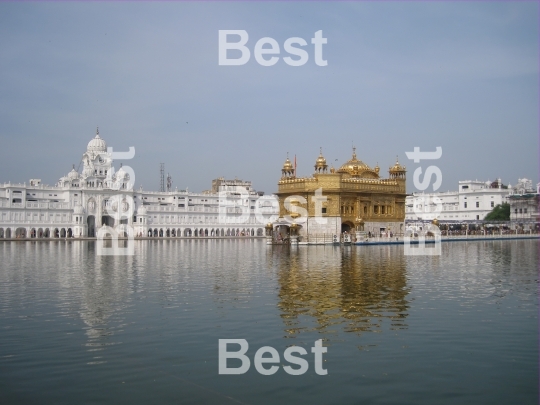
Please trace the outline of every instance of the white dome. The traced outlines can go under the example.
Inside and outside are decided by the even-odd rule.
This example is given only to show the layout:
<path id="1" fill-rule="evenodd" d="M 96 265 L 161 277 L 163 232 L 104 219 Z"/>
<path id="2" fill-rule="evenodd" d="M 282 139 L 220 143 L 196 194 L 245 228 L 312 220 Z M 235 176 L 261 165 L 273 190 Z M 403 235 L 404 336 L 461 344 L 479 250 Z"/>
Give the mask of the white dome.
<path id="1" fill-rule="evenodd" d="M 94 138 L 89 142 L 87 147 L 87 151 L 92 152 L 106 152 L 107 150 L 107 146 L 105 141 L 101 138 L 100 138 L 99 134 L 96 134 L 95 138 Z"/>
<path id="2" fill-rule="evenodd" d="M 115 177 L 117 181 L 124 181 L 127 175 L 127 174 L 121 166 L 120 168 L 116 173 Z"/>
<path id="3" fill-rule="evenodd" d="M 67 176 L 70 180 L 78 179 L 79 177 L 79 173 L 73 168 Z"/>

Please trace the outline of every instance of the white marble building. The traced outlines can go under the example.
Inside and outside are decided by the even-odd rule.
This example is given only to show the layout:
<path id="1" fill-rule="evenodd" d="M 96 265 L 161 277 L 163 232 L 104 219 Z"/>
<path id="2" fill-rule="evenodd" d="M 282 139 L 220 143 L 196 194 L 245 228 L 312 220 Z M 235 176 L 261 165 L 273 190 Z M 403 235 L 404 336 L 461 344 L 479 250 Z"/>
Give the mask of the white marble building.
<path id="1" fill-rule="evenodd" d="M 510 206 L 510 217 L 511 221 L 519 224 L 535 222 L 535 223 L 540 221 L 540 214 L 539 210 L 540 198 L 540 183 L 537 183 L 535 188 L 531 180 L 524 178 L 522 179 L 518 179 L 516 186 L 512 187 L 508 199 Z"/>
<path id="2" fill-rule="evenodd" d="M 270 196 L 262 196 L 253 190 L 250 182 L 239 180 L 226 180 L 221 178 L 214 181 L 213 190 L 195 194 L 184 190 L 158 192 L 134 190 L 130 183 L 131 167 L 121 167 L 115 172 L 112 155 L 97 130 L 96 136 L 90 141 L 82 158 L 83 169 L 80 173 L 74 168 L 54 186 L 43 185 L 39 179 L 33 179 L 27 184 L 0 183 L 0 238 L 36 238 L 95 237 L 102 226 L 110 226 L 122 236 L 129 227 L 136 236 L 160 237 L 263 236 L 265 224 L 278 209 L 277 201 Z"/>
<path id="3" fill-rule="evenodd" d="M 431 220 L 436 218 L 441 222 L 467 222 L 482 221 L 486 215 L 490 212 L 498 205 L 507 202 L 511 191 L 510 188 L 502 185 L 501 178 L 493 182 L 489 181 L 484 182 L 476 180 L 459 181 L 458 190 L 454 191 L 430 193 L 413 193 L 413 195 L 406 197 L 405 221 L 408 222 L 422 220 Z M 438 202 L 435 198 L 439 198 Z"/>

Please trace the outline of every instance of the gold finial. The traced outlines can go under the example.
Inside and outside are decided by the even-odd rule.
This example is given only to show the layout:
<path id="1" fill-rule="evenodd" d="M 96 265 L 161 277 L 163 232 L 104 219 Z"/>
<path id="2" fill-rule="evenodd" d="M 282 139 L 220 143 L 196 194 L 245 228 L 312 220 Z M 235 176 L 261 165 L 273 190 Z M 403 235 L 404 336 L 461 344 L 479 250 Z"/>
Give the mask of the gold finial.
<path id="1" fill-rule="evenodd" d="M 353 144 L 352 150 L 353 148 L 353 159 L 356 159 L 356 148 Z"/>

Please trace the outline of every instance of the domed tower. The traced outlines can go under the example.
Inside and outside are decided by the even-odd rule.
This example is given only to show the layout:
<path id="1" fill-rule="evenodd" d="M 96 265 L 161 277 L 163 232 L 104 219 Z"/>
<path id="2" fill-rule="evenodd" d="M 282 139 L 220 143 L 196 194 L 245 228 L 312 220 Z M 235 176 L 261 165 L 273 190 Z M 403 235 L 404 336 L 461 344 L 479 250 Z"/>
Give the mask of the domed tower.
<path id="1" fill-rule="evenodd" d="M 320 149 L 320 154 L 316 161 L 315 166 L 314 164 L 315 169 L 315 173 L 327 173 L 327 170 L 328 166 L 325 159 L 322 154 L 322 146 Z"/>
<path id="2" fill-rule="evenodd" d="M 398 158 L 397 156 L 396 158 L 396 162 L 393 166 L 389 168 L 389 174 L 391 179 L 403 179 L 403 181 L 406 177 L 406 168 L 399 163 Z"/>
<path id="3" fill-rule="evenodd" d="M 295 171 L 293 166 L 289 158 L 287 152 L 287 157 L 282 169 L 282 178 L 295 178 Z"/>
<path id="4" fill-rule="evenodd" d="M 74 187 L 79 187 L 79 174 L 75 169 L 75 165 L 73 165 L 72 169 L 68 174 L 67 176 L 71 183 L 70 185 Z"/>
<path id="5" fill-rule="evenodd" d="M 128 188 L 126 183 L 129 183 L 129 176 L 122 166 L 120 166 L 120 169 L 116 172 L 114 184 L 113 184 L 112 188 L 116 190 L 124 189 Z"/>
<path id="6" fill-rule="evenodd" d="M 135 237 L 136 236 L 140 236 L 144 237 L 148 236 L 148 217 L 146 208 L 142 205 L 140 205 L 137 210 L 136 215 L 136 224 L 134 224 Z"/>
<path id="7" fill-rule="evenodd" d="M 82 175 L 83 183 L 86 182 L 86 187 L 96 187 L 103 186 L 107 176 L 112 167 L 112 156 L 108 153 L 106 142 L 99 135 L 99 128 L 97 128 L 95 137 L 88 143 L 86 152 L 84 153 L 82 158 L 83 162 L 83 168 Z"/>

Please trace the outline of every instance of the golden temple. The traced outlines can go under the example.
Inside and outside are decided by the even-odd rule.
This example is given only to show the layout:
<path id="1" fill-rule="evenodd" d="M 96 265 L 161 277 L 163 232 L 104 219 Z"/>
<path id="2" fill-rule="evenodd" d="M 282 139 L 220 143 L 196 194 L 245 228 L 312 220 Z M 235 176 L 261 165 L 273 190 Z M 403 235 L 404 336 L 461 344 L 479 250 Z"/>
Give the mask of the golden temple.
<path id="1" fill-rule="evenodd" d="M 321 150 L 315 162 L 314 173 L 311 177 L 296 177 L 296 171 L 288 156 L 283 166 L 281 178 L 278 183 L 278 195 L 280 208 L 280 223 L 291 222 L 298 222 L 300 236 L 313 234 L 350 232 L 354 230 L 369 232 L 375 235 L 382 233 L 402 234 L 405 215 L 406 181 L 406 168 L 397 161 L 388 171 L 388 178 L 381 178 L 379 165 L 372 168 L 357 158 L 356 150 L 353 146 L 352 157 L 337 170 L 329 168 Z M 298 212 L 303 212 L 306 218 L 300 218 Z"/>

